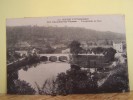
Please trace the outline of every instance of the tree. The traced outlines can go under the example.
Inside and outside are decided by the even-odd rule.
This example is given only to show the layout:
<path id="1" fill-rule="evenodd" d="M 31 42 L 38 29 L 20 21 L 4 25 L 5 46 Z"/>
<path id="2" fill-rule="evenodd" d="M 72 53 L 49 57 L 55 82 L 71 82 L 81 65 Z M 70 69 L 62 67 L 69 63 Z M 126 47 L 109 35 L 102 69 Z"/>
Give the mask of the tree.
<path id="1" fill-rule="evenodd" d="M 80 47 L 80 43 L 77 41 L 72 41 L 70 45 L 70 51 L 72 54 L 76 54 L 81 53 L 79 52 L 83 49 Z"/>
<path id="2" fill-rule="evenodd" d="M 106 60 L 106 62 L 114 61 L 114 57 L 116 53 L 116 50 L 112 48 L 108 48 L 107 50 L 106 48 L 105 55 L 104 53 Z"/>
<path id="3" fill-rule="evenodd" d="M 105 49 L 101 47 L 96 47 L 98 48 L 94 48 L 91 50 L 95 53 L 99 54 L 104 52 L 105 50 Z"/>

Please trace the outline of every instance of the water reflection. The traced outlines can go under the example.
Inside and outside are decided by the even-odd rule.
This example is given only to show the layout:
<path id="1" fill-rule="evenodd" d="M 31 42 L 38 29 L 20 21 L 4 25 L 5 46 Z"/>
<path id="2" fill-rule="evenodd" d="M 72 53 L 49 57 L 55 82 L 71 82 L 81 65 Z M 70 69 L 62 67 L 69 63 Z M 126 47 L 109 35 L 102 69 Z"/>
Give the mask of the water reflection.
<path id="1" fill-rule="evenodd" d="M 62 72 L 66 72 L 66 70 L 70 69 L 70 64 L 66 63 L 58 63 L 54 62 L 52 63 L 46 63 L 48 64 L 42 63 L 38 64 L 35 68 L 34 66 L 32 67 L 31 65 L 31 68 L 24 70 L 26 69 L 22 69 L 18 71 L 18 75 L 20 80 L 24 80 L 29 83 L 30 83 L 33 88 L 35 88 L 35 90 L 37 90 L 35 82 L 41 87 L 42 87 L 42 86 L 46 80 L 57 76 L 58 73 Z"/>

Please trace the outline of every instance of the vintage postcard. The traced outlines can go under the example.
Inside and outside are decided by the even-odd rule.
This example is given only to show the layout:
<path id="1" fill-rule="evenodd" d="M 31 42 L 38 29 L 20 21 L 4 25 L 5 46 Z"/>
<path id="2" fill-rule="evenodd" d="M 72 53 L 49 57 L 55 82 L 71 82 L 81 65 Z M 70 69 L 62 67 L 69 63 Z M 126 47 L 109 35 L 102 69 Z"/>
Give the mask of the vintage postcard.
<path id="1" fill-rule="evenodd" d="M 98 93 L 129 92 L 128 68 L 127 61 L 126 40 L 125 25 L 125 20 L 124 15 L 93 15 L 89 16 L 61 16 L 51 17 L 29 18 L 23 18 L 7 19 L 6 22 L 7 48 L 7 94 L 29 94 L 52 95 L 62 95 L 77 94 Z"/>

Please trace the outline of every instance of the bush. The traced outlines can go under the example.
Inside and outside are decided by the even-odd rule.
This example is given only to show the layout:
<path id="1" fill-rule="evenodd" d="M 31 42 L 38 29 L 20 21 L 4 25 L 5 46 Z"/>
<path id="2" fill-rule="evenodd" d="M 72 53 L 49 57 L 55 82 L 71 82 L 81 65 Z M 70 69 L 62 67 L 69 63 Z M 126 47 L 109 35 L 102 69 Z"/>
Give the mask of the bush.
<path id="1" fill-rule="evenodd" d="M 17 94 L 27 95 L 30 94 L 28 95 L 35 94 L 35 90 L 30 86 L 30 84 L 23 80 L 24 81 L 18 80 L 15 81 L 15 86 L 14 90 L 15 90 Z"/>
<path id="2" fill-rule="evenodd" d="M 57 85 L 56 80 L 53 76 L 53 78 L 45 80 L 45 81 L 42 87 L 38 87 L 40 86 L 35 82 L 36 85 L 38 90 L 38 93 L 42 95 L 42 94 L 49 95 L 53 95 L 53 96 L 57 94 L 57 90 L 56 92 L 57 88 Z"/>
<path id="3" fill-rule="evenodd" d="M 25 81 L 17 80 L 12 80 L 14 81 L 10 81 L 10 83 L 8 83 L 8 89 L 7 93 L 10 94 L 16 94 L 27 95 L 30 94 L 28 95 L 35 94 L 35 90 L 29 85 L 30 84 Z"/>

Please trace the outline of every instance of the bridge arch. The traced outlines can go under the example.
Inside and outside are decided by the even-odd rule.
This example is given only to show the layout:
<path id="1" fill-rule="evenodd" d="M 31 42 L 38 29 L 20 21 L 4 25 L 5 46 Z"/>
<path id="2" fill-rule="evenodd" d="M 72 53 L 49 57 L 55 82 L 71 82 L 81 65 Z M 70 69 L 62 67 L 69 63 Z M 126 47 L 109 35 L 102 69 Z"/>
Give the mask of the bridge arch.
<path id="1" fill-rule="evenodd" d="M 68 57 L 66 56 L 60 56 L 59 55 L 58 60 L 62 62 L 68 61 Z"/>
<path id="2" fill-rule="evenodd" d="M 40 61 L 48 61 L 48 57 L 46 56 L 41 56 L 40 59 Z"/>
<path id="3" fill-rule="evenodd" d="M 71 59 L 70 55 L 71 56 L 70 54 L 39 54 L 41 61 L 55 62 L 69 62 Z M 43 56 L 43 57 L 42 58 L 42 56 Z M 45 57 L 44 58 L 44 56 L 45 56 Z M 46 57 L 47 57 L 47 58 L 46 59 Z"/>
<path id="4" fill-rule="evenodd" d="M 54 62 L 58 61 L 58 57 L 54 56 L 50 56 L 49 59 L 49 61 Z"/>

